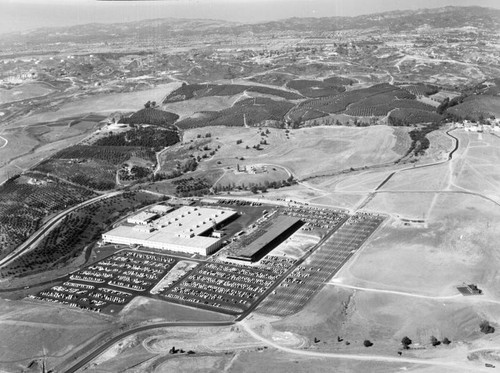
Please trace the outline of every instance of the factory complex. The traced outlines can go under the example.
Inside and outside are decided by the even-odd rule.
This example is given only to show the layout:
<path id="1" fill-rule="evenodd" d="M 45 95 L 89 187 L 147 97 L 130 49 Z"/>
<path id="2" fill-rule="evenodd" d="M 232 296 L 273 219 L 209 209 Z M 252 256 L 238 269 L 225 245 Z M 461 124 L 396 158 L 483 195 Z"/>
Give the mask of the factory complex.
<path id="1" fill-rule="evenodd" d="M 121 225 L 102 235 L 103 242 L 116 244 L 137 245 L 156 249 L 181 252 L 192 254 L 209 255 L 218 250 L 222 245 L 222 239 L 213 234 L 217 226 L 237 216 L 237 212 L 231 209 L 221 209 L 192 206 L 183 206 L 176 210 L 161 215 L 162 211 L 158 208 L 151 208 L 127 219 L 128 225 Z"/>

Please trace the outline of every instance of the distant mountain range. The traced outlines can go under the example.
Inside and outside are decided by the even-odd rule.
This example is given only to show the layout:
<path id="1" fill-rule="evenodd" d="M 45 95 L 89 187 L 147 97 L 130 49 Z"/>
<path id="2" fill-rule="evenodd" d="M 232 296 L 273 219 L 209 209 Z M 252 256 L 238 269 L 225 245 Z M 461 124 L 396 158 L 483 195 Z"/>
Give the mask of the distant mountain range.
<path id="1" fill-rule="evenodd" d="M 0 40 L 4 42 L 37 43 L 55 43 L 60 42 L 87 43 L 107 41 L 116 41 L 133 38 L 139 40 L 146 40 L 162 35 L 166 37 L 183 37 L 219 35 L 240 35 L 246 33 L 260 34 L 284 32 L 323 32 L 356 29 L 382 28 L 396 32 L 410 31 L 425 25 L 432 28 L 454 28 L 468 26 L 496 32 L 500 29 L 500 10 L 481 7 L 457 7 L 451 6 L 437 9 L 424 9 L 412 11 L 396 11 L 352 17 L 296 18 L 252 24 L 244 24 L 218 20 L 196 19 L 176 19 L 172 18 L 162 19 L 144 20 L 127 23 L 107 24 L 90 24 L 67 27 L 37 29 L 33 31 L 4 35 L 0 35 Z"/>

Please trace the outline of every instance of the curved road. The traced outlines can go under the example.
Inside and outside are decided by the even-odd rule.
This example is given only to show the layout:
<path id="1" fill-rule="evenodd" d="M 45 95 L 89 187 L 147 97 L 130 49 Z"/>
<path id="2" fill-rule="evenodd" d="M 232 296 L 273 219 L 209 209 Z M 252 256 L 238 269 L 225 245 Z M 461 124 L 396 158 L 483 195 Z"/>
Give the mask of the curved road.
<path id="1" fill-rule="evenodd" d="M 0 136 L 0 139 L 4 141 L 4 143 L 1 147 L 0 145 L 0 149 L 5 148 L 7 146 L 8 142 L 8 140 L 2 136 Z"/>
<path id="2" fill-rule="evenodd" d="M 71 373 L 76 372 L 115 344 L 121 340 L 131 335 L 148 330 L 170 327 L 203 327 L 226 326 L 234 325 L 234 321 L 227 321 L 217 322 L 213 322 L 167 322 L 142 326 L 131 329 L 114 337 L 87 355 L 82 359 L 64 371 L 66 373 Z"/>
<path id="3" fill-rule="evenodd" d="M 241 322 L 240 324 L 248 334 L 264 343 L 281 351 L 292 354 L 311 357 L 342 359 L 361 361 L 373 361 L 391 363 L 404 363 L 420 365 L 434 366 L 438 366 L 456 369 L 457 370 L 466 370 L 470 372 L 489 372 L 492 370 L 465 362 L 459 362 L 436 360 L 426 360 L 414 358 L 385 356 L 381 355 L 359 354 L 336 353 L 320 352 L 303 350 L 299 350 L 282 346 L 271 340 L 265 338 L 254 331 L 250 327 L 246 322 Z"/>
<path id="4" fill-rule="evenodd" d="M 116 196 L 125 192 L 122 191 L 116 191 L 107 194 L 98 196 L 83 202 L 59 213 L 54 217 L 50 219 L 47 223 L 36 232 L 28 238 L 28 240 L 23 243 L 5 257 L 0 260 L 0 267 L 8 264 L 21 255 L 29 251 L 41 241 L 46 233 L 50 232 L 65 216 L 79 208 L 84 207 L 100 200 Z"/>

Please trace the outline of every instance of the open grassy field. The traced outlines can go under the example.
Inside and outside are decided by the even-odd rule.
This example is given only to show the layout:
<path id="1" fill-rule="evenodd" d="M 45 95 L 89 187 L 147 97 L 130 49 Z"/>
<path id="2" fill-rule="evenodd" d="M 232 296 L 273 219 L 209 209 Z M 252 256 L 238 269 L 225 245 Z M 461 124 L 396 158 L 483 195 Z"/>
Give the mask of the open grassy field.
<path id="1" fill-rule="evenodd" d="M 373 211 L 379 211 L 404 217 L 410 219 L 426 219 L 434 201 L 435 193 L 404 192 L 400 193 L 387 193 L 379 192 L 365 205 L 365 209 Z"/>
<path id="2" fill-rule="evenodd" d="M 468 349 L 497 345 L 499 336 L 486 336 L 479 331 L 479 323 L 486 318 L 495 324 L 499 322 L 498 309 L 500 302 L 500 292 L 496 286 L 497 270 L 500 260 L 496 247 L 500 234 L 500 228 L 491 223 L 500 217 L 500 207 L 474 196 L 452 195 L 443 195 L 438 198 L 427 227 L 400 227 L 395 220 L 390 220 L 336 276 L 332 284 L 327 286 L 300 312 L 277 321 L 266 320 L 260 334 L 270 336 L 274 330 L 292 333 L 309 341 L 318 338 L 320 342 L 311 346 L 315 350 L 333 351 L 353 353 L 370 353 L 393 356 L 401 349 L 401 338 L 408 335 L 417 349 L 403 352 L 403 356 L 423 358 L 439 358 L 445 361 L 463 362 L 470 372 L 485 362 L 468 360 Z M 455 288 L 463 282 L 476 283 L 484 291 L 484 295 L 477 297 L 462 297 Z M 430 336 L 434 336 L 441 340 L 447 336 L 453 343 L 448 346 L 431 347 Z M 368 339 L 375 344 L 368 350 L 361 345 L 364 339 Z M 421 371 L 444 371 L 440 368 Z M 343 343 L 338 343 L 337 336 L 343 339 Z"/>
<path id="3" fill-rule="evenodd" d="M 354 167 L 362 167 L 396 160 L 399 156 L 392 150 L 396 140 L 392 128 L 384 126 L 362 128 L 342 127 L 317 127 L 292 130 L 288 133 L 284 130 L 276 129 L 270 129 L 268 134 L 262 136 L 263 131 L 256 128 L 236 128 L 214 127 L 188 130 L 184 136 L 184 141 L 189 141 L 196 138 L 198 134 L 204 135 L 207 131 L 211 133 L 214 144 L 222 146 L 210 161 L 203 162 L 200 166 L 207 169 L 225 167 L 234 167 L 238 164 L 247 165 L 259 163 L 280 165 L 291 171 L 297 179 L 326 174 L 330 174 Z M 257 150 L 252 147 L 259 143 L 264 138 L 268 145 L 262 145 L 261 150 Z M 239 144 L 235 143 L 239 140 L 243 141 Z"/>
<path id="4" fill-rule="evenodd" d="M 182 306 L 142 297 L 137 297 L 121 312 L 119 320 L 88 312 L 75 310 L 67 307 L 29 301 L 12 301 L 0 300 L 0 370 L 7 372 L 26 371 L 29 364 L 35 360 L 41 372 L 42 358 L 46 355 L 46 369 L 50 370 L 58 367 L 63 371 L 63 361 L 70 362 L 80 349 L 99 341 L 117 331 L 122 323 L 137 324 L 146 320 L 155 322 L 176 321 L 228 321 L 230 317 L 216 313 Z M 186 328 L 186 330 L 167 334 L 160 332 L 152 343 L 153 347 L 161 347 L 163 342 L 174 335 L 192 337 L 190 340 L 193 346 L 198 346 L 200 340 L 192 333 L 199 332 L 198 328 Z M 211 344 L 215 346 L 232 343 L 238 338 L 245 337 L 240 333 L 231 333 L 229 329 L 223 331 L 226 337 L 222 339 L 212 338 Z M 107 360 L 119 356 L 121 364 L 126 356 L 118 354 L 127 348 L 111 348 L 112 353 L 107 352 L 99 358 L 100 364 L 109 364 Z M 211 335 L 215 335 L 213 328 L 206 331 Z M 141 352 L 153 356 L 146 349 Z M 255 343 L 249 339 L 250 344 Z"/>
<path id="5" fill-rule="evenodd" d="M 480 192 L 497 201 L 500 202 L 498 191 L 500 187 L 500 177 L 498 173 L 497 166 L 500 159 L 500 152 L 499 148 L 500 142 L 500 138 L 488 133 L 480 133 L 466 132 L 461 130 L 452 132 L 459 139 L 461 144 L 467 144 L 463 150 L 458 155 L 457 159 L 453 161 L 453 171 L 451 181 L 453 187 L 475 192 Z"/>
<path id="6" fill-rule="evenodd" d="M 9 89 L 0 88 L 0 103 L 4 104 L 8 103 L 47 95 L 55 91 L 45 84 L 39 83 L 26 83 Z"/>
<path id="7" fill-rule="evenodd" d="M 31 302 L 0 300 L 1 315 L 0 320 L 0 369 L 6 372 L 25 371 L 33 360 L 41 359 L 45 354 L 47 370 L 51 370 L 64 359 L 69 357 L 75 350 L 82 347 L 87 341 L 95 341 L 103 333 L 110 329 L 111 325 L 107 320 L 93 314 L 73 310 L 48 304 L 35 304 Z M 42 360 L 39 365 L 41 371 Z"/>
<path id="8" fill-rule="evenodd" d="M 380 189 L 384 191 L 392 190 L 397 191 L 437 191 L 447 189 L 450 175 L 449 164 L 441 164 L 434 166 L 421 168 L 409 169 L 397 173 Z"/>
<path id="9" fill-rule="evenodd" d="M 332 176 L 328 176 L 316 178 L 307 181 L 308 184 L 316 188 L 329 192 L 356 193 L 365 193 L 374 189 L 392 172 L 393 169 L 383 168 L 381 169 L 377 169 L 343 174 Z"/>

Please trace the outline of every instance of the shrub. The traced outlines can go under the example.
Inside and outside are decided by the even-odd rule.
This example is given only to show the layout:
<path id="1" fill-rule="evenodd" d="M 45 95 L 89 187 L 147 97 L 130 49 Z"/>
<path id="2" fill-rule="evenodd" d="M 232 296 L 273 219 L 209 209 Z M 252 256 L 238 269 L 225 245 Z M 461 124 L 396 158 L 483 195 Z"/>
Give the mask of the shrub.
<path id="1" fill-rule="evenodd" d="M 480 331 L 485 334 L 490 334 L 495 332 L 495 328 L 489 324 L 489 322 L 485 320 L 480 323 Z"/>
<path id="2" fill-rule="evenodd" d="M 437 346 L 441 344 L 441 343 L 435 336 L 431 336 L 431 338 L 430 338 L 432 346 L 436 347 Z"/>
<path id="3" fill-rule="evenodd" d="M 409 347 L 412 343 L 412 341 L 409 337 L 405 336 L 401 341 L 402 345 L 403 345 L 404 349 L 409 349 Z"/>

